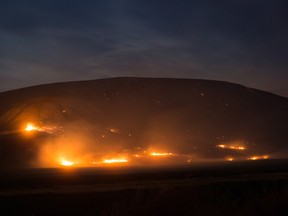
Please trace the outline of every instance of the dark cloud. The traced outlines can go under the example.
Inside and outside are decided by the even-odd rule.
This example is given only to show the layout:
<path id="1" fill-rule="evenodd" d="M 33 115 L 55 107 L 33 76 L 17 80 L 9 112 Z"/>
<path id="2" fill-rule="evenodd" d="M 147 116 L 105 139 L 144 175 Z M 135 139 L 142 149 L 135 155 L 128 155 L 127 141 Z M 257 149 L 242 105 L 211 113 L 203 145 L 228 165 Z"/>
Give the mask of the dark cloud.
<path id="1" fill-rule="evenodd" d="M 119 76 L 187 77 L 224 80 L 239 83 L 266 90 L 285 89 L 288 85 L 288 64 L 286 60 L 288 55 L 287 2 L 283 0 L 267 1 L 263 0 L 223 1 L 206 0 L 202 1 L 150 0 L 101 0 L 97 1 L 89 0 L 80 1 L 72 0 L 67 1 L 47 0 L 39 1 L 5 0 L 0 2 L 0 75 L 9 78 L 0 80 L 0 91 L 24 86 L 49 82 L 90 79 Z"/>

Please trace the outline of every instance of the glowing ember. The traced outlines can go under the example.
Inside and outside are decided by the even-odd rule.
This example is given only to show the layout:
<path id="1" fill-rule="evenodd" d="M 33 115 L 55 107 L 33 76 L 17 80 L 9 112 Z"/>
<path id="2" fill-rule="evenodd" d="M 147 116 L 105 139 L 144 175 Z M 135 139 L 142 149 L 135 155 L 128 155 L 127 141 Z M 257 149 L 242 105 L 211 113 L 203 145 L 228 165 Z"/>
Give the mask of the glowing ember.
<path id="1" fill-rule="evenodd" d="M 111 129 L 107 129 L 112 133 L 119 133 L 121 131 L 119 129 L 115 128 L 109 128 Z"/>
<path id="2" fill-rule="evenodd" d="M 230 157 L 229 157 L 225 159 L 227 160 L 225 161 L 234 161 L 234 158 Z"/>
<path id="3" fill-rule="evenodd" d="M 129 161 L 127 159 L 123 158 L 114 158 L 110 159 L 104 159 L 103 162 L 104 163 L 110 164 L 115 163 L 126 163 Z"/>
<path id="4" fill-rule="evenodd" d="M 142 155 L 136 154 L 135 153 L 134 157 L 138 158 L 142 157 Z"/>
<path id="5" fill-rule="evenodd" d="M 217 145 L 217 147 L 222 148 L 226 148 L 226 146 L 222 144 L 221 145 Z"/>
<path id="6" fill-rule="evenodd" d="M 69 161 L 65 159 L 61 158 L 60 161 L 61 165 L 64 166 L 73 166 L 74 164 L 74 162 Z"/>
<path id="7" fill-rule="evenodd" d="M 35 126 L 31 123 L 27 123 L 25 130 L 26 131 L 28 132 L 38 130 L 38 127 Z"/>
<path id="8" fill-rule="evenodd" d="M 265 155 L 259 156 L 260 155 L 257 155 L 247 158 L 247 160 L 258 160 L 269 159 L 269 155 Z"/>
<path id="9" fill-rule="evenodd" d="M 243 150 L 246 150 L 246 147 L 244 146 L 242 146 L 228 145 L 221 144 L 216 146 L 219 148 L 226 149 L 237 150 L 241 150 L 239 151 Z"/>
<path id="10" fill-rule="evenodd" d="M 227 148 L 229 148 L 235 150 L 245 150 L 245 147 L 243 146 L 231 146 Z"/>
<path id="11" fill-rule="evenodd" d="M 174 154 L 172 153 L 161 153 L 157 152 L 153 152 L 149 154 L 152 156 L 171 156 Z"/>

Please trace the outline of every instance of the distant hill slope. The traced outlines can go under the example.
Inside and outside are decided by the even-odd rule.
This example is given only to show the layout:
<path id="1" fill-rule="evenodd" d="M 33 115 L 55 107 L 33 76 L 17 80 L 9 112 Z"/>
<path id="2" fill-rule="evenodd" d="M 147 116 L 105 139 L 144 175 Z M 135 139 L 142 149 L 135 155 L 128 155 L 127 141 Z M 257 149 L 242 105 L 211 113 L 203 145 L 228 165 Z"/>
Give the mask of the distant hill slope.
<path id="1" fill-rule="evenodd" d="M 14 143 L 17 147 L 13 147 L 13 151 L 20 146 L 23 152 L 24 147 L 18 143 L 20 137 L 19 133 L 9 134 L 9 131 L 16 131 L 27 122 L 35 122 L 42 127 L 48 127 L 59 134 L 78 133 L 85 134 L 92 146 L 94 141 L 99 146 L 112 146 L 117 149 L 146 147 L 150 145 L 168 146 L 171 150 L 179 152 L 200 152 L 204 155 L 213 156 L 218 155 L 214 145 L 224 142 L 243 141 L 251 148 L 261 151 L 268 151 L 277 152 L 287 148 L 288 140 L 288 99 L 266 92 L 249 88 L 236 84 L 218 81 L 183 79 L 142 78 L 114 78 L 99 80 L 60 83 L 36 86 L 0 93 L 0 125 L 0 147 L 2 158 L 7 158 L 12 147 L 8 147 L 7 142 Z"/>

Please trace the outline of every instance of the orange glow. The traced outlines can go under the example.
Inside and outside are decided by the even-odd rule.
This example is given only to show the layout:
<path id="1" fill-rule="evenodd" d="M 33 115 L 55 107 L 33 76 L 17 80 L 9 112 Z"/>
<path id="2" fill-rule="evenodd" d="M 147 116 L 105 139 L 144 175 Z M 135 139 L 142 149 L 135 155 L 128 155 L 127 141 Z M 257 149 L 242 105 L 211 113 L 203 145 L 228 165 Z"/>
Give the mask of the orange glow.
<path id="1" fill-rule="evenodd" d="M 142 155 L 136 154 L 135 153 L 134 157 L 138 158 L 142 157 Z"/>
<path id="2" fill-rule="evenodd" d="M 71 161 L 69 161 L 63 158 L 60 159 L 60 164 L 63 166 L 73 166 L 75 163 Z"/>
<path id="3" fill-rule="evenodd" d="M 111 129 L 107 129 L 112 133 L 119 133 L 121 131 L 119 129 L 115 128 L 109 128 Z"/>
<path id="4" fill-rule="evenodd" d="M 243 146 L 231 146 L 227 148 L 230 148 L 228 149 L 239 150 L 243 150 L 247 149 Z"/>
<path id="5" fill-rule="evenodd" d="M 221 145 L 217 145 L 216 147 L 224 149 L 238 150 L 243 151 L 241 150 L 246 150 L 246 147 L 245 146 L 237 145 L 229 145 L 219 144 Z"/>
<path id="6" fill-rule="evenodd" d="M 35 126 L 31 123 L 27 123 L 26 128 L 25 126 L 25 131 L 29 132 L 32 131 L 38 130 L 39 128 Z"/>
<path id="7" fill-rule="evenodd" d="M 126 163 L 129 161 L 125 158 L 112 158 L 110 159 L 105 159 L 104 158 L 103 163 L 109 164 L 118 163 Z"/>
<path id="8" fill-rule="evenodd" d="M 172 153 L 161 153 L 157 152 L 153 152 L 149 154 L 152 156 L 171 156 L 174 154 Z"/>
<path id="9" fill-rule="evenodd" d="M 222 148 L 226 148 L 226 145 L 220 144 L 221 145 L 217 145 L 217 147 Z"/>
<path id="10" fill-rule="evenodd" d="M 234 158 L 230 157 L 229 157 L 225 159 L 227 160 L 225 161 L 234 161 Z"/>
<path id="11" fill-rule="evenodd" d="M 269 155 L 264 155 L 258 156 L 260 155 L 254 155 L 256 156 L 252 156 L 246 159 L 249 160 L 258 160 L 269 159 L 270 158 Z"/>

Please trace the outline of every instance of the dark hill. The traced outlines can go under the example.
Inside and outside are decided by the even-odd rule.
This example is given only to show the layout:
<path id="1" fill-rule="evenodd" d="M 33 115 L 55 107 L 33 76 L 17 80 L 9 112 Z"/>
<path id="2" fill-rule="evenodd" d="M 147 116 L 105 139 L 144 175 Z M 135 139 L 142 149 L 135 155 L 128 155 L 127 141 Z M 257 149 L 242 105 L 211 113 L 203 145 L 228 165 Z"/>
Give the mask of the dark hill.
<path id="1" fill-rule="evenodd" d="M 115 78 L 99 80 L 61 83 L 37 86 L 0 93 L 1 151 L 1 159 L 4 164 L 11 159 L 11 150 L 21 162 L 21 156 L 30 157 L 40 144 L 34 140 L 45 139 L 49 136 L 62 136 L 80 133 L 89 138 L 88 145 L 104 146 L 108 149 L 112 146 L 119 150 L 146 147 L 150 145 L 167 146 L 169 150 L 180 152 L 195 152 L 208 157 L 218 157 L 220 153 L 215 149 L 215 145 L 223 142 L 242 141 L 251 149 L 261 152 L 278 152 L 286 149 L 288 141 L 287 133 L 288 127 L 288 99 L 266 92 L 238 85 L 220 81 L 177 79 L 143 78 Z M 23 138 L 18 129 L 31 120 L 44 127 L 48 126 L 53 129 L 53 134 L 40 135 L 33 138 Z"/>

